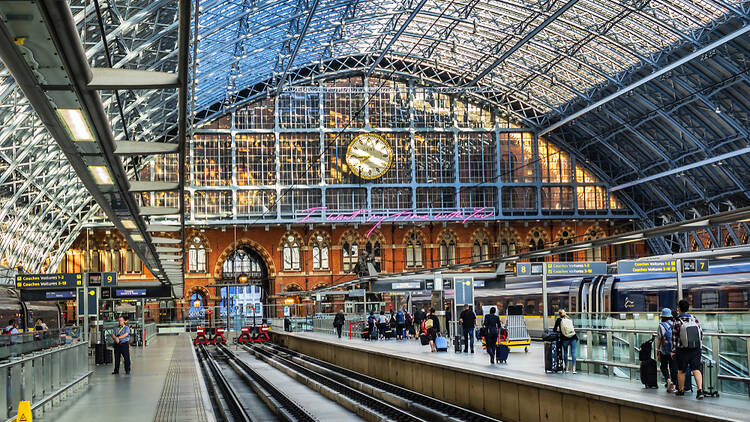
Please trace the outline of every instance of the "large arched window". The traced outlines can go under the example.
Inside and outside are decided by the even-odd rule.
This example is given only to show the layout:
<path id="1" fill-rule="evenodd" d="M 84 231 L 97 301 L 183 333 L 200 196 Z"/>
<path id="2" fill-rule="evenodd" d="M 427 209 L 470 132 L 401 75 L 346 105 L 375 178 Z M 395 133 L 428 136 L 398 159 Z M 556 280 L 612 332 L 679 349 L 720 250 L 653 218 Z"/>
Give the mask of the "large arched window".
<path id="1" fill-rule="evenodd" d="M 476 236 L 472 245 L 472 262 L 477 262 L 487 260 L 489 259 L 490 249 L 490 245 L 487 234 L 483 232 L 479 232 Z"/>
<path id="2" fill-rule="evenodd" d="M 329 269 L 329 246 L 326 240 L 322 235 L 318 234 L 313 237 L 312 242 L 312 254 L 313 270 L 325 270 Z"/>
<path id="3" fill-rule="evenodd" d="M 529 237 L 529 251 L 533 251 L 540 250 L 545 248 L 544 233 L 541 228 L 535 228 L 530 231 Z M 533 258 L 532 257 L 531 262 L 543 262 L 545 258 L 541 257 Z"/>
<path id="4" fill-rule="evenodd" d="M 249 280 L 263 280 L 266 276 L 266 266 L 259 254 L 252 249 L 241 248 L 234 251 L 223 264 L 222 275 L 222 279 L 233 279 L 241 275 L 247 276 Z"/>
<path id="5" fill-rule="evenodd" d="M 440 265 L 443 266 L 456 264 L 456 243 L 455 239 L 452 234 L 445 232 L 441 237 L 439 248 Z"/>
<path id="6" fill-rule="evenodd" d="M 512 256 L 516 254 L 517 248 L 517 243 L 516 239 L 517 237 L 513 231 L 507 230 L 501 235 L 500 246 L 500 256 Z"/>
<path id="7" fill-rule="evenodd" d="M 574 243 L 575 236 L 575 232 L 571 228 L 567 227 L 563 227 L 558 234 L 558 238 L 555 243 L 556 246 L 561 246 L 568 245 Z M 560 261 L 571 261 L 575 260 L 575 252 L 567 252 L 559 255 Z"/>
<path id="8" fill-rule="evenodd" d="M 408 268 L 423 267 L 423 244 L 416 231 L 412 230 L 407 236 L 405 244 L 406 248 L 405 255 L 406 260 L 405 265 Z"/>
<path id="9" fill-rule="evenodd" d="M 291 234 L 287 234 L 283 240 L 282 245 L 282 253 L 283 269 L 286 271 L 299 271 L 301 267 L 300 243 L 295 236 Z"/>
<path id="10" fill-rule="evenodd" d="M 368 259 L 370 259 L 377 272 L 380 272 L 382 259 L 381 244 L 379 240 L 375 239 L 369 239 L 365 244 L 365 250 L 367 254 Z"/>
<path id="11" fill-rule="evenodd" d="M 197 272 L 202 273 L 206 272 L 206 249 L 201 238 L 196 235 L 191 243 L 189 248 L 188 267 L 189 272 Z"/>
<path id="12" fill-rule="evenodd" d="M 597 224 L 589 229 L 586 233 L 585 238 L 586 241 L 591 241 L 605 236 L 604 232 Z M 602 261 L 602 247 L 597 247 L 593 248 L 586 249 L 586 261 Z M 619 245 L 614 246 L 624 246 L 629 247 L 629 244 L 623 244 Z M 622 259 L 621 257 L 616 259 Z"/>
<path id="13" fill-rule="evenodd" d="M 359 245 L 357 237 L 354 233 L 349 233 L 343 237 L 342 250 L 342 268 L 343 272 L 348 273 L 354 271 L 356 265 L 358 261 L 360 253 L 359 249 Z"/>

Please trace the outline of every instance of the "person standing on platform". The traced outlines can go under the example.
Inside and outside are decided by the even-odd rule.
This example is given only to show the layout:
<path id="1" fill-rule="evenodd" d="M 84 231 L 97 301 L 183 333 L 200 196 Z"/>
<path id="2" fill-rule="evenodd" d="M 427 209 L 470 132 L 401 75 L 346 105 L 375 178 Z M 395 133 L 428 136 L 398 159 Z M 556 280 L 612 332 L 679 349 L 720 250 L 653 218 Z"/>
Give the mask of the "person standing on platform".
<path id="1" fill-rule="evenodd" d="M 563 363 L 564 367 L 563 372 L 567 372 L 569 367 L 568 362 L 568 350 L 570 346 L 570 352 L 572 363 L 572 373 L 576 374 L 576 360 L 577 354 L 578 338 L 572 321 L 568 316 L 565 310 L 561 309 L 558 312 L 558 318 L 556 319 L 553 331 L 560 333 L 560 338 L 563 351 Z"/>
<path id="2" fill-rule="evenodd" d="M 396 326 L 396 332 L 397 340 L 403 340 L 405 337 L 405 324 L 406 326 L 405 311 L 403 307 L 395 314 Z"/>
<path id="3" fill-rule="evenodd" d="M 378 320 L 378 335 L 380 340 L 385 339 L 385 334 L 387 323 L 387 316 L 386 318 L 385 313 L 384 309 L 381 309 L 380 314 Z"/>
<path id="4" fill-rule="evenodd" d="M 411 338 L 416 333 L 414 329 L 414 321 L 412 316 L 404 307 L 405 325 L 405 338 Z"/>
<path id="5" fill-rule="evenodd" d="M 486 330 L 485 342 L 487 351 L 490 356 L 490 363 L 494 365 L 495 360 L 497 344 L 501 323 L 499 318 L 496 314 L 496 308 L 492 307 L 489 314 L 483 318 L 483 326 Z"/>
<path id="6" fill-rule="evenodd" d="M 3 335 L 16 335 L 20 333 L 18 329 L 18 327 L 15 320 L 14 319 L 10 319 L 7 326 L 3 329 L 2 334 Z"/>
<path id="7" fill-rule="evenodd" d="M 668 393 L 674 393 L 675 387 L 678 383 L 677 368 L 675 360 L 671 358 L 673 329 L 672 312 L 670 308 L 664 308 L 661 313 L 660 317 L 661 321 L 657 331 L 657 338 L 656 342 L 657 358 L 660 363 L 660 369 L 666 381 L 666 388 Z"/>
<path id="8" fill-rule="evenodd" d="M 452 314 L 450 310 L 450 306 L 446 304 L 445 308 L 445 312 L 446 330 L 446 335 L 447 335 L 449 339 L 451 335 L 451 330 Z"/>
<path id="9" fill-rule="evenodd" d="M 414 314 L 413 312 L 414 318 L 414 323 L 416 328 L 420 330 L 422 329 L 422 324 L 426 317 L 426 313 L 425 315 L 424 309 L 419 309 L 415 307 Z M 415 335 L 416 339 L 419 340 L 419 335 Z"/>
<path id="10" fill-rule="evenodd" d="M 115 329 L 112 335 L 114 342 L 114 369 L 113 374 L 119 374 L 120 360 L 120 356 L 122 356 L 124 363 L 125 371 L 126 375 L 130 373 L 131 365 L 129 349 L 130 335 L 130 329 L 125 322 L 125 318 L 121 316 L 118 320 L 119 325 Z"/>
<path id="11" fill-rule="evenodd" d="M 678 306 L 680 314 L 674 323 L 673 330 L 672 350 L 671 357 L 676 358 L 678 371 L 678 387 L 677 396 L 684 396 L 685 373 L 689 365 L 697 387 L 696 399 L 703 399 L 704 395 L 702 388 L 702 375 L 700 371 L 701 363 L 702 329 L 696 317 L 689 314 L 689 303 L 684 299 L 679 301 Z"/>
<path id="12" fill-rule="evenodd" d="M 459 323 L 463 327 L 464 347 L 463 353 L 467 353 L 469 345 L 470 344 L 471 353 L 474 353 L 474 332 L 476 321 L 476 316 L 475 314 L 468 304 L 465 304 L 463 310 L 460 315 L 459 319 Z"/>
<path id="13" fill-rule="evenodd" d="M 370 311 L 370 313 L 367 319 L 368 326 L 368 330 L 370 334 L 368 340 L 375 338 L 376 332 L 376 323 L 377 317 L 375 316 L 373 311 Z"/>
<path id="14" fill-rule="evenodd" d="M 344 325 L 345 321 L 345 317 L 343 311 L 344 310 L 339 309 L 338 313 L 335 315 L 334 319 L 333 324 L 335 328 L 339 339 L 341 338 L 342 334 L 342 329 Z"/>
<path id="15" fill-rule="evenodd" d="M 440 324 L 434 308 L 430 308 L 429 315 L 428 313 L 424 322 L 424 328 L 430 340 L 429 344 L 432 352 L 437 352 L 435 341 L 438 336 L 440 332 Z"/>

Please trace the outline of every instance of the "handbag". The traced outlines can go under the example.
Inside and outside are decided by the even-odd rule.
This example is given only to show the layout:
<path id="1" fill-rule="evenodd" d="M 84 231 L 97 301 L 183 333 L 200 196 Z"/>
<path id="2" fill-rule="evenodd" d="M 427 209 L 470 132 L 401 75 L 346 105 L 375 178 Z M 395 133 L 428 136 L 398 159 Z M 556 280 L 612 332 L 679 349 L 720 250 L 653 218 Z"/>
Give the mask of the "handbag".
<path id="1" fill-rule="evenodd" d="M 479 333 L 479 338 L 483 338 L 487 336 L 487 328 L 488 327 L 484 326 L 480 328 Z"/>

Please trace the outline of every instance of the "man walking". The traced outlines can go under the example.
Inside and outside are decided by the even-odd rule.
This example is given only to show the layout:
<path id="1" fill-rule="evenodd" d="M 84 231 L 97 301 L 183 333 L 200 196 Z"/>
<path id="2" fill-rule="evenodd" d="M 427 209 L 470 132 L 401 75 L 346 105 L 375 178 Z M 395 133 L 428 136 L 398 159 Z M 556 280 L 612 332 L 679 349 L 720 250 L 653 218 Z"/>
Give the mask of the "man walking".
<path id="1" fill-rule="evenodd" d="M 672 348 L 672 357 L 676 358 L 678 373 L 678 387 L 677 396 L 684 396 L 685 373 L 689 364 L 696 384 L 697 390 L 696 399 L 703 399 L 704 395 L 702 388 L 702 375 L 700 371 L 701 363 L 702 329 L 696 317 L 689 314 L 689 303 L 685 300 L 680 300 L 678 306 L 680 314 L 674 323 L 672 331 L 673 335 Z"/>
<path id="2" fill-rule="evenodd" d="M 125 373 L 130 374 L 131 364 L 129 352 L 130 328 L 125 323 L 125 317 L 119 317 L 118 322 L 119 324 L 112 335 L 114 342 L 114 365 L 115 363 L 113 374 L 119 374 L 120 360 L 120 356 L 122 356 L 124 361 Z"/>
<path id="3" fill-rule="evenodd" d="M 463 353 L 467 353 L 468 352 L 467 348 L 470 346 L 471 353 L 474 353 L 474 333 L 476 320 L 476 316 L 475 314 L 468 304 L 465 304 L 463 310 L 460 315 L 459 319 L 459 323 L 463 327 L 464 347 Z"/>
<path id="4" fill-rule="evenodd" d="M 345 316 L 343 312 L 343 310 L 339 309 L 338 313 L 335 315 L 333 324 L 336 329 L 337 334 L 339 339 L 341 338 L 342 334 L 342 329 L 344 325 L 345 321 Z"/>

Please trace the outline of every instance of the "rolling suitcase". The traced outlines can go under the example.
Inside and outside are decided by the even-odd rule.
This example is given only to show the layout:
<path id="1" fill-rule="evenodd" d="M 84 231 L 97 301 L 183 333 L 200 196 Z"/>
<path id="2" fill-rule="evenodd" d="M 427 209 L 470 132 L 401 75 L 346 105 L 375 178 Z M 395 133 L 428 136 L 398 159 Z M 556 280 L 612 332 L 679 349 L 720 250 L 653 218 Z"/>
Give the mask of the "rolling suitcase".
<path id="1" fill-rule="evenodd" d="M 702 366 L 701 371 L 703 378 L 703 391 L 705 396 L 714 397 L 719 397 L 718 384 L 718 373 L 714 361 L 704 359 L 702 362 Z"/>
<path id="2" fill-rule="evenodd" d="M 562 354 L 561 345 L 559 341 L 555 340 L 556 341 L 545 341 L 544 346 L 545 372 L 559 372 L 563 370 L 564 366 L 562 358 Z"/>
<path id="3" fill-rule="evenodd" d="M 105 362 L 103 363 L 108 364 L 112 364 L 113 362 L 113 349 L 105 348 L 104 356 Z"/>
<path id="4" fill-rule="evenodd" d="M 419 337 L 422 346 L 427 345 L 430 343 L 429 335 L 422 333 Z"/>
<path id="5" fill-rule="evenodd" d="M 499 364 L 500 362 L 504 363 L 507 363 L 507 359 L 509 355 L 510 349 L 507 345 L 500 343 L 497 345 L 496 354 L 496 360 Z"/>
<path id="6" fill-rule="evenodd" d="M 455 353 L 460 353 L 461 351 L 462 341 L 462 337 L 460 336 L 455 336 L 454 339 L 454 349 Z"/>
<path id="7" fill-rule="evenodd" d="M 658 388 L 657 371 L 657 364 L 655 360 L 651 358 L 641 361 L 640 370 L 640 378 L 642 383 L 644 384 L 645 388 Z"/>
<path id="8" fill-rule="evenodd" d="M 105 344 L 96 344 L 95 347 L 95 364 L 98 365 L 106 364 L 106 358 L 105 354 L 107 349 Z"/>
<path id="9" fill-rule="evenodd" d="M 435 343 L 436 348 L 438 352 L 447 352 L 448 348 L 448 343 L 446 338 L 441 336 L 440 336 L 436 338 Z"/>

